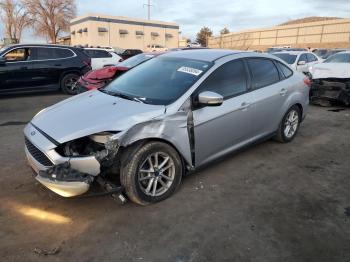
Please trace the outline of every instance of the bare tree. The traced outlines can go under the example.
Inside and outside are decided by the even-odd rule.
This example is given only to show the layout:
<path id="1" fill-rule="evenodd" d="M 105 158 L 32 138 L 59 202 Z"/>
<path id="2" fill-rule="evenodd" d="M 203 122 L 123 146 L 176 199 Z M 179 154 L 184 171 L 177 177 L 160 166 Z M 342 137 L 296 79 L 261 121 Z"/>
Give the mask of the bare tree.
<path id="1" fill-rule="evenodd" d="M 22 0 L 25 6 L 28 13 L 32 20 L 35 34 L 41 36 L 45 37 L 52 43 L 56 43 L 58 38 L 61 33 L 65 31 L 69 31 L 70 20 L 74 18 L 76 14 L 76 7 L 75 0 Z"/>
<path id="2" fill-rule="evenodd" d="M 14 41 L 19 42 L 24 28 L 29 25 L 29 19 L 27 15 L 24 7 L 22 3 L 16 0 L 0 0 L 0 9 L 1 19 L 4 24 L 6 37 Z"/>

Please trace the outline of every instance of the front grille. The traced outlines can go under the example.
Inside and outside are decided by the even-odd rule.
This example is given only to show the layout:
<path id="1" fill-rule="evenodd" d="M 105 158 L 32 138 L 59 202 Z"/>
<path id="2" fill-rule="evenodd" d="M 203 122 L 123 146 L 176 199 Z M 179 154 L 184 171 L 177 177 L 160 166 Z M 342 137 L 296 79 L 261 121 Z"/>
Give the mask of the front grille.
<path id="1" fill-rule="evenodd" d="M 33 158 L 34 158 L 41 164 L 47 167 L 52 166 L 53 166 L 53 164 L 49 158 L 34 145 L 25 137 L 25 144 L 27 149 Z"/>

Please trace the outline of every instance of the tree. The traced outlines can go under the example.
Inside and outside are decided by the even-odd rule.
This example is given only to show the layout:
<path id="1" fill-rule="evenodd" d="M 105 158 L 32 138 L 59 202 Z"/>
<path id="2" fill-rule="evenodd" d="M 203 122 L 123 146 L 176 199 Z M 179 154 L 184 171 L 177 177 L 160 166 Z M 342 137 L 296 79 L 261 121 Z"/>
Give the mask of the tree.
<path id="1" fill-rule="evenodd" d="M 208 38 L 212 36 L 213 34 L 213 32 L 207 27 L 202 27 L 198 33 L 197 34 L 197 42 L 203 46 L 206 47 L 208 44 Z"/>
<path id="2" fill-rule="evenodd" d="M 31 19 L 33 23 L 34 29 L 34 34 L 45 37 L 52 43 L 56 43 L 58 38 L 63 31 L 69 31 L 70 24 L 70 20 L 74 18 L 76 14 L 76 7 L 75 0 L 23 0 L 23 2 L 26 7 L 27 12 Z"/>
<path id="3" fill-rule="evenodd" d="M 221 31 L 220 29 L 220 33 L 221 35 L 230 33 L 229 29 L 225 27 L 225 29 L 224 27 Z"/>
<path id="4" fill-rule="evenodd" d="M 5 29 L 5 33 L 6 37 L 13 41 L 19 42 L 24 28 L 29 25 L 29 19 L 26 14 L 25 9 L 21 2 L 14 0 L 1 0 L 0 3 L 1 19 L 4 25 Z"/>

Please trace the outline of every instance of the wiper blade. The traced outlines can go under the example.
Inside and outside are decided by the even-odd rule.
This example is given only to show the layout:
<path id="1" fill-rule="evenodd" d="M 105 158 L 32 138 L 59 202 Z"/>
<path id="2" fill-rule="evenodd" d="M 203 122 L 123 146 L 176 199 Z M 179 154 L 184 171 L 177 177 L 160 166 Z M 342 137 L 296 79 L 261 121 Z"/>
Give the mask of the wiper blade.
<path id="1" fill-rule="evenodd" d="M 140 102 L 140 103 L 144 103 L 143 101 L 136 97 L 133 97 L 133 96 L 118 92 L 114 92 L 113 95 L 115 96 L 119 96 L 119 97 L 133 101 Z"/>

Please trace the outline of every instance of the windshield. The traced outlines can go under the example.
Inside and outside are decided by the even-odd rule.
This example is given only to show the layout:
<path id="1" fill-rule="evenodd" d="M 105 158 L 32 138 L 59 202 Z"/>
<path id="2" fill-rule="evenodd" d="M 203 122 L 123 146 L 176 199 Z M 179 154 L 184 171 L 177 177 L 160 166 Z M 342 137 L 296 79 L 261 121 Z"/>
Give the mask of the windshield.
<path id="1" fill-rule="evenodd" d="M 167 105 L 175 101 L 189 89 L 202 75 L 206 71 L 210 68 L 211 63 L 202 61 L 180 58 L 163 57 L 159 56 L 144 63 L 132 69 L 113 81 L 100 91 L 113 95 L 114 94 L 118 95 L 123 94 L 137 99 L 142 102 L 157 105 Z"/>
<path id="2" fill-rule="evenodd" d="M 127 59 L 124 61 L 118 64 L 118 66 L 129 67 L 127 68 L 132 68 L 143 62 L 144 62 L 154 57 L 156 55 L 148 54 L 141 54 L 137 55 Z"/>
<path id="3" fill-rule="evenodd" d="M 350 53 L 340 53 L 333 55 L 329 57 L 329 58 L 324 61 L 324 63 L 350 63 Z"/>
<path id="4" fill-rule="evenodd" d="M 5 46 L 1 48 L 0 51 L 0 56 L 7 48 L 8 50 L 9 46 Z"/>
<path id="5" fill-rule="evenodd" d="M 281 54 L 283 53 L 279 54 L 273 54 L 278 57 L 284 61 L 289 64 L 294 64 L 295 60 L 296 62 L 297 55 L 293 55 L 286 53 Z"/>

